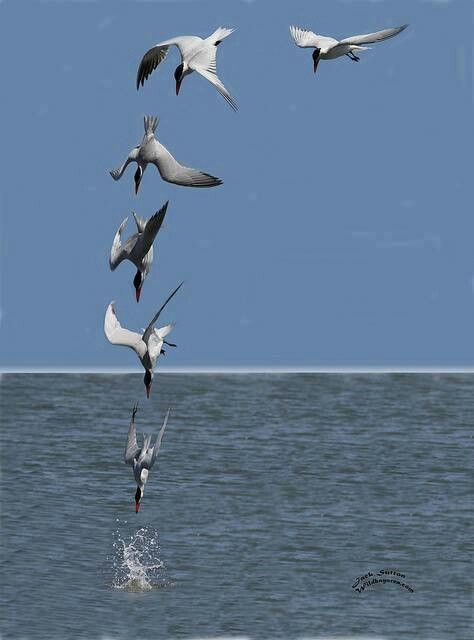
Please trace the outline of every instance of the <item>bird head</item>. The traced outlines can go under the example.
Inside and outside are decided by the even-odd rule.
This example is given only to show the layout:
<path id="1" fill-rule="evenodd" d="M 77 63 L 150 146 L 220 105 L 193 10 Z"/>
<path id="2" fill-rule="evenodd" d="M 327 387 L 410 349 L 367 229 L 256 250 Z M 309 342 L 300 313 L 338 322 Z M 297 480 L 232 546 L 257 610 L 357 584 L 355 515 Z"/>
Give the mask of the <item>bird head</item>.
<path id="1" fill-rule="evenodd" d="M 135 507 L 136 513 L 138 513 L 140 509 L 140 502 L 143 495 L 143 489 L 137 486 L 137 489 L 135 495 Z"/>
<path id="2" fill-rule="evenodd" d="M 180 87 L 185 74 L 184 71 L 184 66 L 182 62 L 175 70 L 174 75 L 176 83 L 176 95 L 180 94 L 179 93 Z"/>
<path id="3" fill-rule="evenodd" d="M 135 194 L 138 194 L 138 192 L 141 181 L 143 174 L 143 169 L 138 165 L 137 169 L 134 175 L 135 187 Z"/>
<path id="4" fill-rule="evenodd" d="M 316 73 L 318 65 L 320 58 L 320 53 L 321 49 L 316 47 L 313 52 L 312 54 L 313 62 L 313 67 L 314 73 Z"/>
<path id="5" fill-rule="evenodd" d="M 137 271 L 133 281 L 133 284 L 135 288 L 136 295 L 136 299 L 137 303 L 139 302 L 141 290 L 144 278 L 142 272 L 138 270 Z"/>
<path id="6" fill-rule="evenodd" d="M 153 375 L 151 371 L 147 369 L 144 376 L 144 382 L 146 389 L 147 398 L 149 398 L 151 387 Z"/>

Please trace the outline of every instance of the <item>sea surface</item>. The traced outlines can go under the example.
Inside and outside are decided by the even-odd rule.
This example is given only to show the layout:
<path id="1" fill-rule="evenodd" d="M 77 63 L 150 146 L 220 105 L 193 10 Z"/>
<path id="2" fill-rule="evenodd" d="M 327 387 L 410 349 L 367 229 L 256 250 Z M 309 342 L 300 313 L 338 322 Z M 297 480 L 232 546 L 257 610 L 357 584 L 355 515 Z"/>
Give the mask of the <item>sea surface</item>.
<path id="1" fill-rule="evenodd" d="M 4 374 L 1 378 L 1 638 L 61 640 L 95 638 L 151 639 L 233 637 L 262 638 L 356 638 L 466 640 L 473 637 L 472 590 L 472 454 L 474 407 L 474 374 L 268 374 L 158 374 L 147 402 L 141 375 L 79 374 Z M 157 463 L 151 471 L 139 515 L 135 514 L 133 472 L 122 460 L 132 406 L 138 399 L 137 432 L 157 433 L 168 406 L 173 407 Z"/>

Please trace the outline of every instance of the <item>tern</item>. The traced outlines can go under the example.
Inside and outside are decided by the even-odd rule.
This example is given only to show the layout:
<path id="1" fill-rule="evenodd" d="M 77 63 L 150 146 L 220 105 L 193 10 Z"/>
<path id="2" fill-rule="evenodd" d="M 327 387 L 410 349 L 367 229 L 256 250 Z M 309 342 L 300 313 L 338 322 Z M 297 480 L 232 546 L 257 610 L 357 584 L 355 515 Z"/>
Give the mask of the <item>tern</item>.
<path id="1" fill-rule="evenodd" d="M 409 25 L 405 24 L 399 27 L 391 28 L 367 34 L 352 36 L 339 41 L 331 37 L 318 35 L 311 31 L 306 29 L 294 26 L 290 26 L 290 33 L 295 43 L 298 47 L 314 49 L 312 56 L 314 73 L 316 73 L 319 61 L 337 58 L 345 55 L 355 62 L 357 62 L 361 59 L 354 53 L 368 49 L 368 48 L 359 45 L 379 42 L 394 37 L 404 30 Z"/>
<path id="2" fill-rule="evenodd" d="M 173 325 L 172 323 L 158 329 L 154 329 L 154 325 L 167 304 L 180 288 L 184 282 L 181 282 L 165 301 L 142 334 L 131 331 L 122 327 L 119 322 L 115 313 L 114 302 L 110 303 L 106 311 L 104 323 L 104 331 L 108 340 L 113 344 L 130 347 L 134 350 L 145 370 L 144 381 L 147 397 L 149 398 L 153 377 L 154 368 L 160 355 L 165 353 L 163 347 L 163 343 L 171 347 L 176 347 L 176 344 L 166 342 L 165 337 L 172 331 Z"/>
<path id="3" fill-rule="evenodd" d="M 143 435 L 143 443 L 140 448 L 137 443 L 135 418 L 138 408 L 138 403 L 133 407 L 131 423 L 129 428 L 126 446 L 124 454 L 124 462 L 132 466 L 134 475 L 137 485 L 137 489 L 135 495 L 135 509 L 137 514 L 140 509 L 140 502 L 143 497 L 145 485 L 148 479 L 149 472 L 153 465 L 158 454 L 171 409 L 168 409 L 163 424 L 157 437 L 154 445 L 150 448 L 151 436 L 147 435 Z"/>
<path id="4" fill-rule="evenodd" d="M 133 215 L 137 228 L 138 232 L 127 239 L 122 246 L 121 237 L 124 228 L 128 220 L 128 217 L 123 220 L 115 235 L 110 253 L 109 264 L 112 271 L 124 260 L 128 260 L 132 262 L 137 269 L 133 282 L 135 289 L 137 303 L 139 302 L 141 290 L 144 281 L 151 267 L 153 260 L 153 243 L 165 217 L 169 201 L 162 208 L 147 220 L 137 216 L 133 211 Z"/>
<path id="5" fill-rule="evenodd" d="M 136 162 L 138 166 L 134 175 L 135 187 L 135 194 L 137 194 L 145 169 L 149 163 L 154 164 L 158 170 L 162 179 L 168 182 L 187 187 L 212 187 L 222 184 L 222 180 L 211 175 L 179 164 L 169 152 L 154 136 L 158 121 L 158 117 L 144 116 L 144 122 L 145 134 L 140 144 L 132 149 L 127 158 L 120 168 L 111 170 L 110 174 L 115 181 L 119 180 L 127 167 L 131 162 Z"/>
<path id="6" fill-rule="evenodd" d="M 137 91 L 140 87 L 167 55 L 169 47 L 174 45 L 179 49 L 181 56 L 181 62 L 175 70 L 174 75 L 176 83 L 176 94 L 178 96 L 183 78 L 196 71 L 210 82 L 224 98 L 231 107 L 236 111 L 238 106 L 217 75 L 216 60 L 217 46 L 235 30 L 231 28 L 220 27 L 205 39 L 197 36 L 179 36 L 166 40 L 155 45 L 144 54 L 138 69 L 136 83 Z"/>

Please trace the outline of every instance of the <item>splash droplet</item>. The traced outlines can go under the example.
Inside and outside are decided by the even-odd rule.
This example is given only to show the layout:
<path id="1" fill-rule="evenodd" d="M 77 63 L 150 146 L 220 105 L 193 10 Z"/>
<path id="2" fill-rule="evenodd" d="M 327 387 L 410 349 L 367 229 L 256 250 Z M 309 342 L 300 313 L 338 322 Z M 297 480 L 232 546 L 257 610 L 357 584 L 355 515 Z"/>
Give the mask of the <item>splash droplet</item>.
<path id="1" fill-rule="evenodd" d="M 164 564 L 159 557 L 160 548 L 159 544 L 158 531 L 148 527 L 143 527 L 130 535 L 128 539 L 123 537 L 120 530 L 115 531 L 113 544 L 114 550 L 113 564 L 115 572 L 112 584 L 115 588 L 133 591 L 146 591 L 161 586 L 167 586 L 163 576 L 164 570 Z"/>

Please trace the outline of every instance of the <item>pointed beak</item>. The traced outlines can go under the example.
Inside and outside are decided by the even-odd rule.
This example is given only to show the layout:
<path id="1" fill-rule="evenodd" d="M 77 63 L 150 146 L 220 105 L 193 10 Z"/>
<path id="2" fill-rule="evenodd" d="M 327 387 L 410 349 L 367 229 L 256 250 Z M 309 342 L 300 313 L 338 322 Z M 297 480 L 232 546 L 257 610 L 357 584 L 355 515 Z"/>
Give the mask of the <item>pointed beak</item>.
<path id="1" fill-rule="evenodd" d="M 178 95 L 180 90 L 181 82 L 181 81 L 176 80 L 176 95 Z"/>
<path id="2" fill-rule="evenodd" d="M 136 299 L 137 303 L 139 302 L 141 291 L 141 287 L 137 287 L 136 290 Z"/>
<path id="3" fill-rule="evenodd" d="M 316 73 L 319 62 L 319 57 L 315 59 L 314 59 L 313 63 L 313 67 L 314 73 Z"/>
<path id="4" fill-rule="evenodd" d="M 151 385 L 146 385 L 146 391 L 147 397 L 148 399 L 150 395 Z"/>
<path id="5" fill-rule="evenodd" d="M 136 183 L 135 181 L 135 195 L 137 195 L 139 190 L 140 182 L 141 181 L 137 181 Z"/>
<path id="6" fill-rule="evenodd" d="M 140 502 L 136 502 L 136 513 L 138 513 L 140 509 Z"/>

